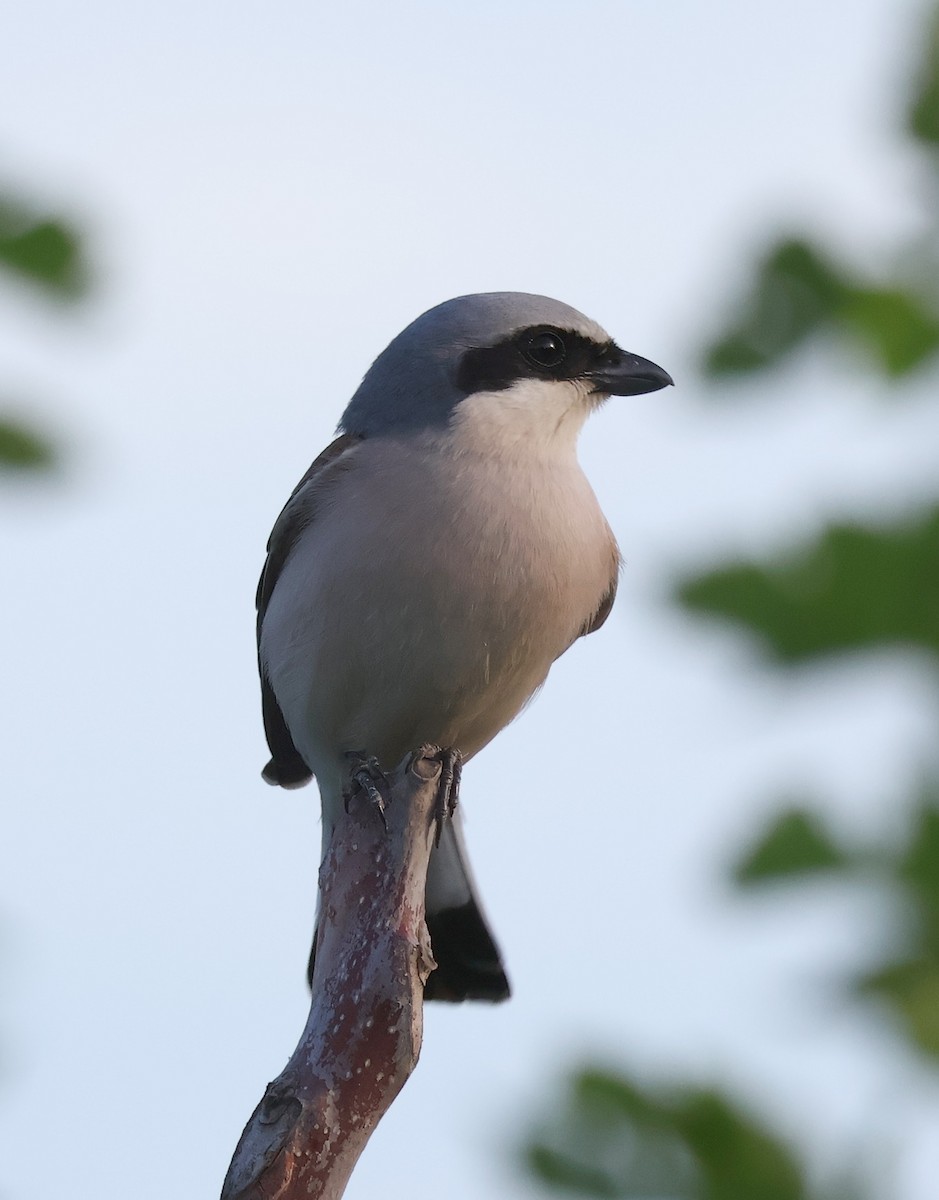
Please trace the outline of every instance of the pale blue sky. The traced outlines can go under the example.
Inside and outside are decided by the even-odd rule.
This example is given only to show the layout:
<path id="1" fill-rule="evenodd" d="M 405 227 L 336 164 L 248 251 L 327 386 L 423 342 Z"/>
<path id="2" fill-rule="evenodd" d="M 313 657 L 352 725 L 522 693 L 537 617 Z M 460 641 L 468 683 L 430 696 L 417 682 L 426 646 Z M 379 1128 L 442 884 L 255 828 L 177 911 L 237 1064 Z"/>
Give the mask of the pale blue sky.
<path id="1" fill-rule="evenodd" d="M 824 360 L 800 365 L 759 405 L 708 406 L 691 367 L 693 350 L 742 280 L 748 252 L 778 220 L 803 221 L 865 259 L 887 234 L 918 227 L 916 158 L 891 136 L 919 5 L 895 0 L 675 3 L 313 5 L 38 3 L 5 14 L 0 52 L 0 179 L 75 211 L 87 224 L 101 280 L 87 311 L 62 322 L 19 294 L 0 292 L 0 377 L 70 439 L 73 461 L 63 484 L 0 489 L 6 607 L 1 655 L 8 833 L 0 847 L 0 951 L 3 962 L 0 1188 L 9 1200 L 122 1199 L 197 1200 L 216 1195 L 242 1125 L 301 1032 L 319 840 L 315 790 L 275 794 L 259 780 L 265 756 L 254 668 L 252 601 L 266 536 L 285 496 L 329 436 L 358 378 L 392 335 L 430 304 L 469 290 L 540 290 L 584 309 L 629 348 L 667 366 L 679 386 L 665 394 L 611 402 L 585 431 L 581 455 L 627 558 L 618 605 L 606 628 L 565 657 L 534 706 L 467 770 L 463 794 L 472 854 L 516 989 L 509 1005 L 428 1010 L 422 1063 L 362 1159 L 347 1196 L 526 1197 L 502 1156 L 551 1079 L 581 1050 L 595 1049 L 632 1066 L 725 1080 L 812 1148 L 852 1148 L 873 1108 L 888 1133 L 916 1125 L 914 1148 L 903 1160 L 903 1200 L 932 1200 L 939 1167 L 938 1094 L 856 1015 L 819 1006 L 806 984 L 863 956 L 872 917 L 855 897 L 738 907 L 719 886 L 720 866 L 772 806 L 769 781 L 826 792 L 835 819 L 854 811 L 876 832 L 916 750 L 933 736 L 928 682 L 912 663 L 853 664 L 783 682 L 746 673 L 754 660 L 744 643 L 684 622 L 659 601 L 677 567 L 806 535 L 822 514 L 910 503 L 934 486 L 939 458 L 934 416 L 912 403 L 885 426 L 876 383 L 834 376 Z"/>

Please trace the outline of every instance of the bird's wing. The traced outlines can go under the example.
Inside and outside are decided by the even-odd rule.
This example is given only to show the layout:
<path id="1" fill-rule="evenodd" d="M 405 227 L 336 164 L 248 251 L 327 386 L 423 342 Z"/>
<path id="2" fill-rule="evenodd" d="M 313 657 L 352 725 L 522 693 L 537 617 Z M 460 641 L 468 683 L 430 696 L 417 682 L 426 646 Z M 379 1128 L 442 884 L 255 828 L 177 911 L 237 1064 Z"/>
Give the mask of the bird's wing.
<path id="1" fill-rule="evenodd" d="M 315 518 L 315 503 L 310 502 L 312 489 L 323 484 L 326 476 L 339 468 L 340 462 L 362 439 L 361 435 L 343 434 L 334 440 L 314 461 L 297 485 L 277 519 L 267 544 L 267 556 L 260 578 L 256 597 L 257 615 L 257 633 L 262 696 L 262 712 L 266 736 L 272 757 L 262 773 L 265 780 L 273 785 L 296 788 L 311 779 L 311 771 L 296 749 L 275 695 L 260 660 L 260 640 L 265 613 L 278 578 L 299 536 Z"/>

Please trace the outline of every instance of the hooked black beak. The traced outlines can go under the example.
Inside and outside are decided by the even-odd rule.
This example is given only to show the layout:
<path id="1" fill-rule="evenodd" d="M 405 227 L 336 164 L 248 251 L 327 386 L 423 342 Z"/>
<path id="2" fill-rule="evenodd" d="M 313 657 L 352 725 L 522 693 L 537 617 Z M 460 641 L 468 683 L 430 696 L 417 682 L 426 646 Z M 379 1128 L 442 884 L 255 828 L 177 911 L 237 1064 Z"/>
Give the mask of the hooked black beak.
<path id="1" fill-rule="evenodd" d="M 662 368 L 648 360 L 613 346 L 601 366 L 585 373 L 585 377 L 593 384 L 593 392 L 624 396 L 630 396 L 653 392 L 674 384 L 671 376 Z"/>

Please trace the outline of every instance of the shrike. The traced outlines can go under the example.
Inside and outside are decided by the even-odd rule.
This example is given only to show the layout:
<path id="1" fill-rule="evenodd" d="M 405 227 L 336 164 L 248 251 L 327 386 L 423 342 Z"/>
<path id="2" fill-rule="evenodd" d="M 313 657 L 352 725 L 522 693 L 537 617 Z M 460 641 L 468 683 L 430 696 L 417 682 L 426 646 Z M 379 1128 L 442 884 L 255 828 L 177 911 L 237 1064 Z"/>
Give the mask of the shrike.
<path id="1" fill-rule="evenodd" d="M 673 382 L 660 366 L 620 349 L 600 326 L 558 300 L 519 292 L 461 296 L 427 311 L 397 336 L 372 365 L 342 416 L 337 439 L 317 458 L 298 484 L 274 526 L 258 591 L 258 641 L 264 724 L 272 757 L 262 774 L 271 785 L 298 787 L 315 775 L 322 798 L 324 852 L 342 808 L 355 756 L 372 756 L 390 769 L 412 748 L 429 742 L 471 758 L 517 715 L 544 681 L 552 664 L 573 642 L 603 625 L 614 601 L 619 565 L 618 546 L 576 457 L 576 439 L 586 417 L 610 397 L 652 392 Z M 509 996 L 509 985 L 470 873 L 457 810 L 431 856 L 425 913 L 437 967 L 426 984 L 425 998 L 500 1000 Z"/>

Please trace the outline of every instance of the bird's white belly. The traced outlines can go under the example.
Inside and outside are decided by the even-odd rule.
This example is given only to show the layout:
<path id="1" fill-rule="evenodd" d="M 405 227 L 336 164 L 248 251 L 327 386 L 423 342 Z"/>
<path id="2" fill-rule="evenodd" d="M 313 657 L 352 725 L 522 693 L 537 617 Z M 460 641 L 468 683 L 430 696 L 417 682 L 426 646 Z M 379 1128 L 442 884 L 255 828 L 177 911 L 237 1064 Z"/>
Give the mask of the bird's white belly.
<path id="1" fill-rule="evenodd" d="M 552 662 L 576 637 L 607 591 L 616 549 L 588 485 L 576 466 L 569 479 L 536 474 L 542 493 L 527 479 L 475 463 L 469 488 L 457 464 L 438 471 L 385 451 L 343 489 L 342 507 L 318 512 L 284 567 L 265 616 L 261 646 L 262 659 L 297 748 L 322 784 L 343 771 L 346 751 L 365 751 L 389 767 L 422 741 L 457 747 L 469 758 L 514 717 L 543 682 Z M 422 504 L 413 505 L 414 488 L 419 487 Z M 570 519 L 571 507 L 580 516 L 575 528 Z"/>

